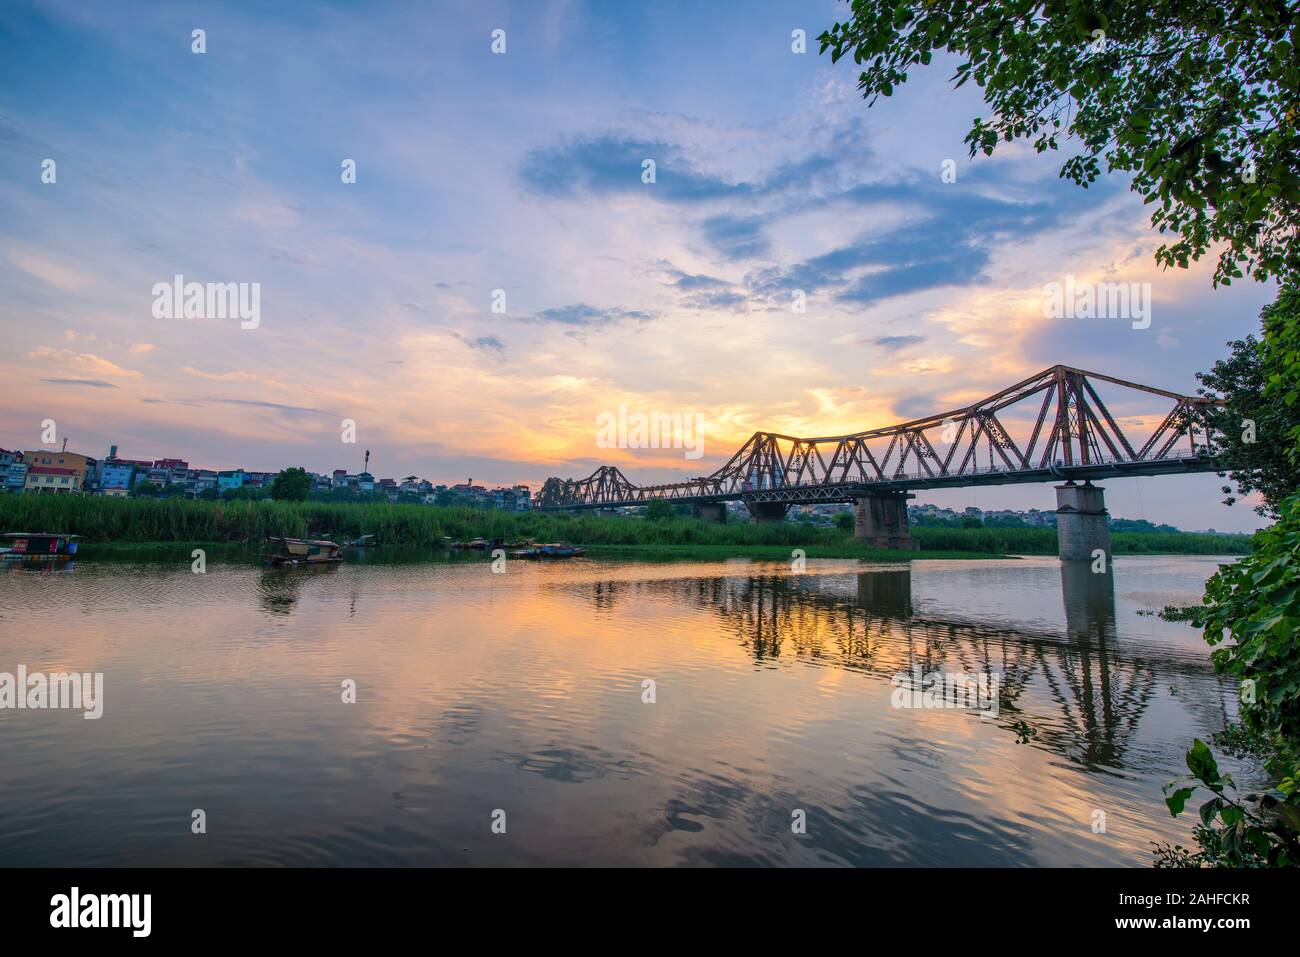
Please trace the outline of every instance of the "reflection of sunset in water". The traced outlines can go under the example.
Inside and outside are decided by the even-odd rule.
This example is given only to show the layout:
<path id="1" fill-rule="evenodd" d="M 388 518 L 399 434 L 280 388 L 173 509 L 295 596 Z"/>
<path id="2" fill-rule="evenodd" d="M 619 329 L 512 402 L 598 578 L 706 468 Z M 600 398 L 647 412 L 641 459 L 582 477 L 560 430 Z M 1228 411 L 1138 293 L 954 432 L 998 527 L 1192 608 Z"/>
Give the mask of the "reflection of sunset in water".
<path id="1" fill-rule="evenodd" d="M 347 564 L 328 570 L 273 571 L 210 561 L 208 575 L 191 575 L 187 565 L 80 563 L 71 575 L 0 574 L 6 627 L 0 640 L 0 668 L 104 671 L 106 711 L 98 722 L 59 712 L 0 712 L 1 862 L 374 864 L 491 863 L 1148 865 L 1151 839 L 1186 839 L 1164 808 L 1159 787 L 1178 773 L 1189 740 L 1216 731 L 1231 706 L 1231 691 L 1213 675 L 1199 637 L 1189 627 L 1135 614 L 1139 608 L 1192 601 L 1215 562 L 1178 557 L 1155 563 L 1118 559 L 1113 589 L 1054 560 L 879 565 L 811 560 L 803 576 L 779 562 L 510 564 L 500 576 L 486 563 Z M 998 674 L 998 715 L 891 707 L 891 677 L 912 670 Z M 209 834 L 192 840 L 187 823 L 192 807 L 207 810 Z M 507 811 L 507 835 L 489 832 L 492 811 Z M 790 833 L 794 809 L 807 810 L 808 834 Z M 343 680 L 357 682 L 357 704 L 341 702 Z M 1092 833 L 1093 811 L 1105 811 L 1107 834 Z M 646 679 L 654 682 L 654 703 L 642 703 Z"/>

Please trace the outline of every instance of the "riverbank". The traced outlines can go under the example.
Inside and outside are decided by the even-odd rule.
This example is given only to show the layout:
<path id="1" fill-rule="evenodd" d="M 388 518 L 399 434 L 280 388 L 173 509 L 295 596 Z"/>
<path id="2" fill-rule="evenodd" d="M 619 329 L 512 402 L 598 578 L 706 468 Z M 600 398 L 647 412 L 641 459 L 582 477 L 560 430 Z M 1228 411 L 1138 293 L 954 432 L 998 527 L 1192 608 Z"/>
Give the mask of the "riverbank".
<path id="1" fill-rule="evenodd" d="M 1058 551 L 1054 528 L 953 528 L 916 525 L 911 531 L 922 551 L 901 554 L 859 547 L 848 530 L 792 522 L 760 524 L 746 522 L 714 523 L 683 517 L 654 521 L 638 517 L 607 517 L 417 505 L 255 501 L 233 502 L 22 494 L 0 496 L 0 530 L 53 530 L 80 535 L 85 546 L 171 543 L 260 545 L 268 536 L 351 538 L 370 533 L 386 545 L 438 548 L 448 539 L 566 541 L 585 546 L 723 550 L 738 557 L 751 548 L 788 558 L 791 548 L 801 548 L 824 557 L 986 557 L 1011 554 L 1052 555 Z M 1188 533 L 1117 533 L 1112 536 L 1114 554 L 1246 554 L 1250 536 Z"/>
<path id="2" fill-rule="evenodd" d="M 926 550 L 902 551 L 858 546 L 850 541 L 837 544 L 800 546 L 723 544 L 599 544 L 585 546 L 589 558 L 649 561 L 713 561 L 739 558 L 790 562 L 797 548 L 808 559 L 852 559 L 875 562 L 902 562 L 925 559 L 965 560 L 989 560 L 1010 557 L 993 553 L 955 550 Z M 78 558 L 84 560 L 163 562 L 191 561 L 193 549 L 204 549 L 206 561 L 260 563 L 263 548 L 255 544 L 193 541 L 189 542 L 152 542 L 96 543 L 81 548 Z M 450 550 L 439 546 L 388 545 L 375 549 L 345 549 L 347 562 L 370 564 L 402 564 L 435 560 L 488 561 L 492 556 L 487 550 Z"/>

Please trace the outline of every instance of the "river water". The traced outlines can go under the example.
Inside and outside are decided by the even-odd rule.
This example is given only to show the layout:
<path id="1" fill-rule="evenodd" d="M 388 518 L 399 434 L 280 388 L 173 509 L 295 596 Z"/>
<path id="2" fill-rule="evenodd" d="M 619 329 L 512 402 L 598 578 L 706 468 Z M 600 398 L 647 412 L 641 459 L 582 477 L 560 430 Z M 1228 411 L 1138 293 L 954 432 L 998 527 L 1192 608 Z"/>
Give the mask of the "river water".
<path id="1" fill-rule="evenodd" d="M 1192 814 L 1170 818 L 1160 787 L 1184 771 L 1183 756 L 1194 736 L 1209 737 L 1234 711 L 1234 687 L 1214 674 L 1198 631 L 1138 611 L 1194 603 L 1219 560 L 1205 557 L 1119 557 L 1110 576 L 1046 558 L 882 564 L 810 559 L 801 573 L 785 561 L 510 561 L 500 574 L 486 561 L 351 561 L 333 569 L 275 570 L 215 557 L 196 575 L 186 553 L 179 561 L 78 561 L 70 570 L 0 569 L 0 672 L 103 672 L 103 715 L 94 721 L 73 710 L 0 710 L 0 865 L 839 865 L 1150 866 L 1152 840 L 1188 842 Z M 997 700 L 986 710 L 897 707 L 896 676 L 913 670 L 995 676 Z M 1225 763 L 1248 781 L 1253 770 Z"/>

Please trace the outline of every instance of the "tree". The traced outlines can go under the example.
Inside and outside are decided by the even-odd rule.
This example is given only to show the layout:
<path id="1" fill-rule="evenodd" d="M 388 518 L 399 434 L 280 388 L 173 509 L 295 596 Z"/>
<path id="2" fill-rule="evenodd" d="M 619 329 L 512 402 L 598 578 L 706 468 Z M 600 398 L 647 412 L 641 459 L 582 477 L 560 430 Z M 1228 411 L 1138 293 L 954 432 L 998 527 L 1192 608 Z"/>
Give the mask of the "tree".
<path id="1" fill-rule="evenodd" d="M 547 477 L 538 495 L 538 502 L 542 505 L 554 505 L 562 502 L 567 482 L 557 477 Z"/>
<path id="2" fill-rule="evenodd" d="M 1224 486 L 1225 504 L 1233 504 L 1237 497 L 1259 491 L 1265 501 L 1254 508 L 1260 515 L 1275 515 L 1280 502 L 1300 490 L 1300 470 L 1293 461 L 1295 439 L 1300 433 L 1300 406 L 1283 387 L 1268 389 L 1269 383 L 1294 381 L 1295 372 L 1288 367 L 1287 355 L 1300 353 L 1300 349 L 1287 349 L 1286 341 L 1300 326 L 1300 289 L 1283 289 L 1276 301 L 1261 310 L 1262 340 L 1253 336 L 1227 343 L 1231 351 L 1228 358 L 1217 361 L 1209 372 L 1197 374 L 1200 394 L 1223 400 L 1226 404 L 1209 412 L 1213 453 L 1229 465 L 1226 474 L 1236 486 L 1235 496 L 1231 486 Z"/>
<path id="3" fill-rule="evenodd" d="M 958 88 L 972 78 L 981 88 L 991 116 L 975 119 L 966 139 L 971 154 L 991 154 L 999 142 L 1031 138 L 1037 151 L 1055 150 L 1062 135 L 1077 140 L 1081 150 L 1064 162 L 1059 175 L 1085 187 L 1097 178 L 1104 157 L 1108 171 L 1131 174 L 1131 188 L 1154 206 L 1151 225 L 1178 238 L 1155 251 L 1159 264 L 1184 267 L 1221 243 L 1214 284 L 1240 277 L 1300 279 L 1300 133 L 1300 60 L 1294 52 L 1300 26 L 1294 2 L 1247 0 L 1226 4 L 1165 0 L 1088 4 L 1065 0 L 999 0 L 975 4 L 954 0 L 852 0 L 852 17 L 821 34 L 821 52 L 830 50 L 833 63 L 848 55 L 863 68 L 858 88 L 871 103 L 905 83 L 912 68 L 930 64 L 935 49 L 962 56 L 953 78 Z"/>
<path id="4" fill-rule="evenodd" d="M 836 514 L 834 521 L 836 526 L 843 531 L 852 532 L 855 526 L 855 517 L 853 511 L 843 511 Z"/>
<path id="5" fill-rule="evenodd" d="M 305 501 L 311 489 L 311 478 L 303 467 L 292 467 L 281 470 L 274 479 L 270 491 L 270 497 L 276 501 Z"/>
<path id="6" fill-rule="evenodd" d="M 1220 775 L 1208 746 L 1197 740 L 1187 757 L 1191 782 L 1173 782 L 1166 790 L 1170 813 L 1180 814 L 1189 796 L 1203 786 L 1215 795 L 1200 808 L 1202 824 L 1195 831 L 1201 851 L 1193 855 L 1178 848 L 1157 850 L 1158 859 L 1181 865 L 1213 864 L 1223 866 L 1300 865 L 1300 657 L 1296 653 L 1296 635 L 1300 633 L 1300 492 L 1275 503 L 1276 524 L 1256 534 L 1250 555 L 1236 563 L 1223 565 L 1209 581 L 1197 620 L 1209 645 L 1217 646 L 1212 657 L 1216 670 L 1238 679 L 1241 690 L 1240 718 L 1246 733 L 1264 746 L 1276 785 L 1265 792 L 1232 797 L 1226 789 L 1235 787 L 1228 775 Z M 1265 319 L 1261 362 L 1267 369 L 1261 398 L 1294 411 L 1300 400 L 1300 327 L 1293 312 L 1294 300 L 1284 295 Z M 1300 470 L 1300 427 L 1292 427 L 1278 442 L 1294 469 Z"/>
<path id="7" fill-rule="evenodd" d="M 652 499 L 644 506 L 643 515 L 646 520 L 659 521 L 674 518 L 676 511 L 672 503 L 664 499 Z"/>

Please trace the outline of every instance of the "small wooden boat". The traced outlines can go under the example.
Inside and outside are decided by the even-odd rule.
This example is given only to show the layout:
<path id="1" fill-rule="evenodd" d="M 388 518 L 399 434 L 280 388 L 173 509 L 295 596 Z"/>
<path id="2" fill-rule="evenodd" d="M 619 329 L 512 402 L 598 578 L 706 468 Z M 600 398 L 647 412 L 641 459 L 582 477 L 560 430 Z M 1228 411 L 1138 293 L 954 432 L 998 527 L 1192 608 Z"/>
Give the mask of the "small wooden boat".
<path id="1" fill-rule="evenodd" d="M 333 541 L 323 540 L 306 540 L 282 537 L 269 537 L 266 542 L 274 548 L 265 557 L 266 563 L 272 565 L 324 565 L 342 562 L 341 546 Z"/>
<path id="2" fill-rule="evenodd" d="M 64 533 L 43 533 L 11 532 L 3 535 L 8 545 L 0 550 L 0 559 L 14 561 L 31 561 L 68 560 L 76 555 L 78 544 L 76 540 L 81 536 Z"/>
<path id="3" fill-rule="evenodd" d="M 586 554 L 586 549 L 561 543 L 549 543 L 530 548 L 519 549 L 512 552 L 512 557 L 530 559 L 547 559 L 580 557 Z"/>

